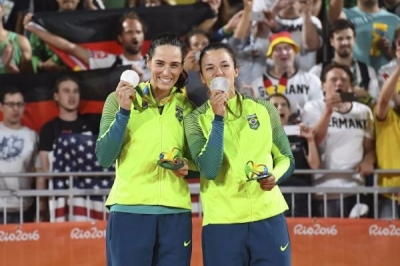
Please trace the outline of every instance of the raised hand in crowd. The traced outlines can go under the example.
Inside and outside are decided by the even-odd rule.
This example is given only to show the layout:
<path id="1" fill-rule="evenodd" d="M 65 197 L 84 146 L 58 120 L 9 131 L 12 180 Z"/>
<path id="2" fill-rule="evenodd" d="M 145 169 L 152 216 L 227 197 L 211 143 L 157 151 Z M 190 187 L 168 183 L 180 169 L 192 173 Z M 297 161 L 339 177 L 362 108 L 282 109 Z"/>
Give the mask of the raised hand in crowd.
<path id="1" fill-rule="evenodd" d="M 312 128 L 308 127 L 306 124 L 302 123 L 300 123 L 300 136 L 304 138 L 308 141 L 310 140 L 314 140 L 314 134 Z"/>
<path id="2" fill-rule="evenodd" d="M 304 0 L 306 1 L 300 1 L 301 5 L 300 9 L 301 13 L 305 15 L 312 16 L 313 10 L 313 5 L 314 7 L 313 1 L 309 0 Z"/>
<path id="3" fill-rule="evenodd" d="M 1 41 L 0 50 L 0 73 L 14 73 L 32 72 L 31 62 L 32 56 L 32 49 L 28 39 L 24 36 L 15 32 L 9 31 L 6 22 L 7 21 L 6 17 L 7 9 L 5 5 L 4 1 L 0 1 L 0 43 Z"/>
<path id="4" fill-rule="evenodd" d="M 243 0 L 243 7 L 244 5 L 242 17 L 241 16 L 237 26 L 234 31 L 234 38 L 239 39 L 246 39 L 249 35 L 249 27 L 251 24 L 252 5 L 252 1 L 250 0 Z"/>
<path id="5" fill-rule="evenodd" d="M 13 61 L 14 48 L 14 44 L 11 39 L 9 42 L 5 44 L 2 55 L 1 54 L 1 59 L 4 66 L 7 69 L 9 73 L 14 73 L 19 72 L 18 69 L 18 68 Z"/>
<path id="6" fill-rule="evenodd" d="M 377 48 L 386 55 L 391 58 L 392 57 L 391 52 L 391 43 L 389 39 L 384 37 L 382 37 L 377 41 L 376 46 Z"/>
<path id="7" fill-rule="evenodd" d="M 65 66 L 59 65 L 54 61 L 52 57 L 51 57 L 46 60 L 38 63 L 38 68 L 43 71 L 49 72 L 56 71 L 66 71 L 67 69 Z M 34 32 L 36 28 L 29 23 L 32 21 L 33 14 L 32 13 L 28 13 L 24 16 L 23 21 L 23 25 L 26 31 L 27 30 L 29 32 Z"/>
<path id="8" fill-rule="evenodd" d="M 334 92 L 327 95 L 326 95 L 324 100 L 326 105 L 327 111 L 332 112 L 335 108 L 339 107 L 339 106 L 342 101 L 339 92 Z"/>
<path id="9" fill-rule="evenodd" d="M 120 107 L 124 109 L 129 111 L 131 110 L 132 100 L 136 97 L 134 89 L 130 83 L 124 81 L 120 81 L 117 86 L 116 91 L 118 102 Z"/>
<path id="10" fill-rule="evenodd" d="M 322 0 L 312 0 L 312 15 L 318 17 L 320 13 L 323 2 Z"/>
<path id="11" fill-rule="evenodd" d="M 322 6 L 322 1 L 320 0 L 298 0 L 300 3 L 300 10 L 303 14 L 306 13 L 310 15 L 311 16 L 316 16 L 316 18 L 319 14 Z"/>
<path id="12" fill-rule="evenodd" d="M 198 57 L 197 57 L 199 52 L 195 50 L 191 50 L 186 54 L 184 62 L 184 67 L 185 71 L 199 71 Z"/>
<path id="13" fill-rule="evenodd" d="M 397 62 L 396 66 L 393 71 L 385 81 L 382 86 L 375 111 L 376 113 L 376 117 L 380 120 L 385 120 L 391 108 L 390 104 L 392 101 L 395 105 L 394 109 L 400 106 L 400 98 L 399 93 L 395 93 L 398 87 L 398 82 L 400 78 L 400 40 L 397 40 L 395 53 Z"/>
<path id="14" fill-rule="evenodd" d="M 287 7 L 290 2 L 294 2 L 294 0 L 276 0 L 274 4 L 272 6 L 270 11 L 275 15 L 281 10 Z"/>
<path id="15" fill-rule="evenodd" d="M 252 97 L 256 97 L 254 90 L 252 86 L 244 82 L 242 82 L 240 86 L 240 92 L 241 92 L 246 95 Z"/>
<path id="16" fill-rule="evenodd" d="M 226 33 L 233 33 L 237 26 L 240 20 L 243 15 L 244 10 L 240 10 L 240 11 L 233 15 L 225 25 L 223 28 Z"/>
<path id="17" fill-rule="evenodd" d="M 369 97 L 369 94 L 367 90 L 358 86 L 354 86 L 353 88 L 354 94 L 355 92 L 356 97 L 360 99 Z"/>
<path id="18" fill-rule="evenodd" d="M 253 0 L 242 0 L 244 8 L 244 10 L 250 10 L 251 12 L 253 4 Z"/>
<path id="19" fill-rule="evenodd" d="M 306 155 L 307 161 L 310 168 L 311 169 L 318 169 L 321 163 L 319 154 L 316 142 L 316 138 L 315 133 L 312 127 L 307 126 L 304 122 L 299 124 L 300 128 L 300 137 L 306 138 L 307 142 L 308 152 Z"/>
<path id="20" fill-rule="evenodd" d="M 202 0 L 203 1 L 201 2 L 208 3 L 210 7 L 214 12 L 217 15 L 219 12 L 219 8 L 221 5 L 221 1 L 219 0 Z"/>
<path id="21" fill-rule="evenodd" d="M 26 28 L 31 21 L 32 21 L 33 13 L 28 13 L 24 16 L 23 21 L 23 26 Z"/>
<path id="22" fill-rule="evenodd" d="M 92 10 L 105 9 L 104 4 L 102 0 L 84 0 L 84 5 L 86 9 Z M 96 7 L 95 1 L 99 6 L 99 8 L 97 5 Z"/>
<path id="23" fill-rule="evenodd" d="M 206 32 L 211 32 L 218 29 L 214 28 L 218 23 L 219 19 L 218 13 L 219 15 L 220 11 L 221 5 L 222 4 L 221 0 L 202 0 L 203 3 L 208 3 L 212 11 L 214 12 L 215 16 L 212 18 L 207 19 L 200 23 L 197 28 L 202 30 Z M 221 21 L 221 23 L 225 24 L 227 22 L 225 21 Z"/>
<path id="24" fill-rule="evenodd" d="M 266 24 L 268 31 L 277 31 L 279 27 L 279 25 L 275 18 L 275 14 L 271 11 L 269 10 L 264 12 L 265 20 L 258 24 L 261 26 Z M 260 27 L 259 28 L 260 30 Z"/>

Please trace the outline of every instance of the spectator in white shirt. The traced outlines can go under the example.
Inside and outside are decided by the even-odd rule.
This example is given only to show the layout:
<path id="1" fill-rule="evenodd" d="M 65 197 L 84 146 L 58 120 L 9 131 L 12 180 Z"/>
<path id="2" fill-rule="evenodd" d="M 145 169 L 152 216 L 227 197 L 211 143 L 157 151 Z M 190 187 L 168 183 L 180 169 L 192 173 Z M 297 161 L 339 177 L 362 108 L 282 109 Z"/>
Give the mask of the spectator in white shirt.
<path id="1" fill-rule="evenodd" d="M 25 104 L 23 95 L 18 89 L 14 88 L 4 89 L 0 97 L 0 110 L 3 116 L 3 122 L 0 122 L 0 173 L 20 173 L 33 172 L 38 165 L 37 154 L 38 136 L 34 131 L 22 125 L 21 121 L 24 111 Z M 27 197 L 19 198 L 14 196 L 12 197 L 0 198 L 0 224 L 7 223 L 14 223 L 33 222 L 34 218 L 33 199 Z M 0 190 L 16 191 L 21 190 L 33 189 L 34 178 L 24 177 L 7 176 L 5 177 L 0 177 Z M 22 221 L 20 216 L 22 213 Z"/>

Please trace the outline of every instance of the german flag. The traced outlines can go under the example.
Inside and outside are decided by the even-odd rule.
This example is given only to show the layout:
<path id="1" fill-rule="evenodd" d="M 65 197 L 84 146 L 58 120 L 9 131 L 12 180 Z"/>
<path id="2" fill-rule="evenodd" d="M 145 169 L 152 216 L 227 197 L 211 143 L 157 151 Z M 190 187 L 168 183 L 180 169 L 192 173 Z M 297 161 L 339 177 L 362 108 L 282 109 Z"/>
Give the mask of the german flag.
<path id="1" fill-rule="evenodd" d="M 278 84 L 276 85 L 274 85 L 270 79 L 265 74 L 263 77 L 264 88 L 267 94 L 271 96 L 271 95 L 278 94 L 285 94 L 286 89 L 288 80 L 287 73 L 284 73 L 279 79 Z"/>
<path id="2" fill-rule="evenodd" d="M 207 3 L 197 3 L 192 5 L 185 5 L 154 7 L 148 8 L 144 7 L 134 8 L 95 10 L 79 10 L 72 12 L 50 12 L 38 13 L 33 16 L 33 22 L 39 25 L 49 32 L 94 51 L 103 51 L 112 54 L 120 55 L 122 51 L 122 47 L 117 43 L 117 38 L 121 16 L 126 13 L 131 12 L 135 12 L 143 20 L 147 27 L 148 31 L 145 37 L 146 40 L 143 46 L 143 53 L 146 53 L 150 42 L 153 38 L 162 33 L 174 33 L 181 37 L 189 32 L 194 26 L 198 25 L 204 20 L 215 16 Z M 51 47 L 58 56 L 72 69 L 85 69 L 83 63 L 77 61 L 61 51 Z"/>
<path id="3" fill-rule="evenodd" d="M 97 115 L 101 114 L 105 99 L 116 87 L 120 79 L 120 76 L 123 71 L 130 68 L 130 66 L 124 66 L 111 69 L 104 69 L 74 72 L 60 72 L 32 74 L 6 74 L 0 75 L 0 95 L 5 88 L 10 86 L 17 87 L 23 92 L 26 104 L 25 111 L 22 123 L 26 126 L 38 132 L 44 124 L 58 115 L 59 110 L 53 98 L 54 86 L 55 81 L 62 76 L 68 75 L 72 76 L 78 80 L 81 94 L 81 101 L 79 109 L 79 113 L 86 114 L 93 114 Z M 0 112 L 0 121 L 2 120 L 2 116 Z"/>

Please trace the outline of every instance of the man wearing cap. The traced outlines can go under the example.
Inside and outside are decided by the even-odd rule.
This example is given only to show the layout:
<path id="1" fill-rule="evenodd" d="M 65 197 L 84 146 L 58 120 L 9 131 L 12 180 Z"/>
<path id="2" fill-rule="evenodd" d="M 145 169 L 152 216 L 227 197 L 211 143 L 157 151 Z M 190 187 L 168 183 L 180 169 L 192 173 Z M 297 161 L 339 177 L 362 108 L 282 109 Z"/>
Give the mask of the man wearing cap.
<path id="1" fill-rule="evenodd" d="M 267 67 L 263 75 L 253 81 L 251 85 L 254 91 L 254 96 L 257 98 L 266 99 L 270 96 L 276 94 L 283 94 L 289 99 L 291 106 L 291 113 L 299 113 L 299 112 L 307 101 L 321 99 L 323 98 L 320 79 L 315 75 L 304 71 L 298 68 L 295 64 L 295 58 L 301 49 L 298 45 L 292 38 L 290 32 L 282 32 L 271 35 L 270 40 L 270 45 L 266 55 L 273 61 L 273 67 Z"/>

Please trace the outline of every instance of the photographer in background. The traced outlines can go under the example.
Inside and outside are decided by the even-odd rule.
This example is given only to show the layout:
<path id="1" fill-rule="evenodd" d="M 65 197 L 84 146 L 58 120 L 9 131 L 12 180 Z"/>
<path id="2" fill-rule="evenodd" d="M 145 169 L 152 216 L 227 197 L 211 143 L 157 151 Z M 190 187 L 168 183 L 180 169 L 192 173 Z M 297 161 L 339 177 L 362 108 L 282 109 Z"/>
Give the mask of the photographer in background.
<path id="1" fill-rule="evenodd" d="M 315 140 L 319 148 L 321 159 L 321 169 L 334 170 L 334 173 L 318 174 L 313 176 L 313 186 L 320 188 L 329 187 L 353 188 L 365 186 L 365 177 L 373 172 L 376 159 L 375 152 L 373 117 L 372 112 L 368 106 L 357 102 L 351 83 L 353 75 L 349 67 L 336 63 L 331 63 L 324 68 L 322 76 L 322 82 L 324 93 L 324 99 L 308 101 L 304 106 L 302 114 L 302 121 L 309 126 L 314 128 Z M 368 206 L 359 204 L 356 193 L 343 194 L 343 203 L 339 193 L 327 193 L 327 210 L 324 205 L 324 193 L 317 193 L 313 200 L 313 207 L 314 215 L 318 217 L 349 217 L 354 207 L 361 211 L 357 215 L 362 216 L 368 214 Z M 337 173 L 341 170 L 355 170 L 357 174 Z M 364 195 L 360 195 L 362 202 Z"/>
<path id="2" fill-rule="evenodd" d="M 208 100 L 207 90 L 201 81 L 199 74 L 199 70 L 200 70 L 198 62 L 201 50 L 205 47 L 210 43 L 209 37 L 205 31 L 199 29 L 195 29 L 189 33 L 186 38 L 187 53 L 184 62 L 184 68 L 188 75 L 188 82 L 186 86 L 186 90 L 188 98 L 197 106 L 201 105 Z"/>

